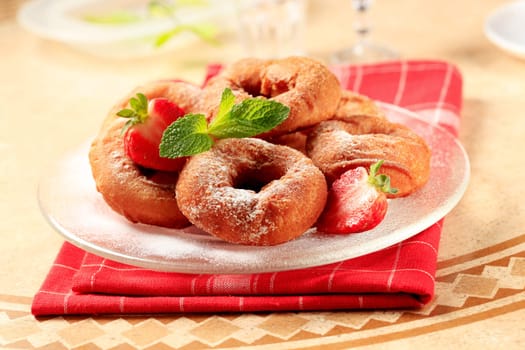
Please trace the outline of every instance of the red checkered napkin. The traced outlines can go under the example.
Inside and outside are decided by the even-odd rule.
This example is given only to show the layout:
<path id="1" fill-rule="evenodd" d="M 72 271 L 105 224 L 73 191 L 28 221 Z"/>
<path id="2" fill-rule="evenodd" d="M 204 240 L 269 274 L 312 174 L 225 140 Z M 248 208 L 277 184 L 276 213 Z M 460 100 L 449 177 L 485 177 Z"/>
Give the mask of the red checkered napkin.
<path id="1" fill-rule="evenodd" d="M 45 281 L 33 300 L 32 311 L 34 315 L 171 313 L 188 312 L 230 312 L 398 308 L 411 308 L 420 307 L 432 299 L 434 291 L 434 279 L 442 220 L 413 237 L 385 249 L 360 257 L 332 264 L 292 271 L 239 275 L 182 274 L 153 271 L 118 263 L 86 252 L 68 243 L 64 243 Z M 439 124 L 457 134 L 462 97 L 462 81 L 459 70 L 444 61 L 413 61 L 400 61 L 369 65 L 332 67 L 345 88 L 360 92 L 378 100 L 399 105 L 415 111 L 433 123 Z M 208 77 L 217 73 L 222 66 L 209 66 Z"/>

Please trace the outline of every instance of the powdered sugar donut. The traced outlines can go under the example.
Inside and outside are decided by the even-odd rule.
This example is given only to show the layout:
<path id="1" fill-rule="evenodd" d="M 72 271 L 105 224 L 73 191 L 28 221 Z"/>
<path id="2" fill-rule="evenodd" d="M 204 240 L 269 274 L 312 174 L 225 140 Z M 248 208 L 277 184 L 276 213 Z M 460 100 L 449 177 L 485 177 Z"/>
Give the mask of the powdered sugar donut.
<path id="1" fill-rule="evenodd" d="M 232 64 L 226 68 L 224 72 L 209 80 L 203 91 L 203 109 L 210 112 L 209 118 L 212 120 L 217 111 L 221 94 L 225 88 L 231 88 L 236 96 L 236 103 L 250 97 L 263 97 L 279 102 L 291 108 L 288 118 L 282 123 L 273 129 L 259 136 L 265 138 L 271 136 L 284 134 L 319 123 L 332 117 L 337 107 L 341 93 L 340 84 L 334 74 L 330 72 L 326 66 L 312 59 L 304 57 L 290 57 L 282 59 L 267 60 L 252 58 L 243 59 Z"/>
<path id="2" fill-rule="evenodd" d="M 182 171 L 176 188 L 177 198 L 180 210 L 194 225 L 211 234 L 232 243 L 251 245 L 274 245 L 288 241 L 300 235 L 313 225 L 324 208 L 327 195 L 327 187 L 323 174 L 308 158 L 301 153 L 286 146 L 275 145 L 260 139 L 247 138 L 243 139 L 227 139 L 218 141 L 210 151 L 192 157 Z"/>

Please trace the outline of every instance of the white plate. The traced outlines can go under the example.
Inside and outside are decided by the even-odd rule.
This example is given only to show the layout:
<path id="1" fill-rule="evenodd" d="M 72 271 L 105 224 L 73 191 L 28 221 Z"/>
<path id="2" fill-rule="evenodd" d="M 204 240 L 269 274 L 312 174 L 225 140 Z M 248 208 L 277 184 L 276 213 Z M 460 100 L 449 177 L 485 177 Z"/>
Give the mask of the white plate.
<path id="1" fill-rule="evenodd" d="M 42 211 L 53 227 L 72 243 L 88 251 L 116 261 L 156 270 L 192 273 L 246 273 L 267 272 L 303 268 L 336 262 L 370 253 L 389 246 L 417 234 L 442 218 L 457 204 L 466 189 L 470 172 L 468 158 L 463 148 L 456 138 L 442 128 L 427 123 L 411 112 L 391 105 L 381 104 L 390 119 L 407 125 L 427 140 L 432 149 L 431 172 L 429 182 L 421 190 L 406 198 L 391 200 L 386 218 L 381 224 L 372 230 L 358 234 L 342 235 L 331 235 L 319 233 L 312 229 L 297 239 L 277 246 L 267 247 L 255 247 L 236 245 L 219 240 L 193 227 L 178 230 L 131 223 L 110 209 L 95 188 L 88 160 L 88 145 L 72 151 L 56 164 L 42 181 L 39 188 L 39 200 Z"/>
<path id="2" fill-rule="evenodd" d="M 116 9 L 128 8 L 139 13 L 145 11 L 145 0 L 115 0 L 111 1 L 99 0 L 33 0 L 25 3 L 18 12 L 18 21 L 26 29 L 41 37 L 58 41 L 98 56 L 122 58 L 138 57 L 157 54 L 178 48 L 199 39 L 191 33 L 181 33 L 160 48 L 154 48 L 154 38 L 161 33 L 173 28 L 174 22 L 169 18 L 153 18 L 134 23 L 123 25 L 106 25 L 96 24 L 83 20 L 84 15 L 96 13 L 100 13 L 102 8 L 112 12 Z M 208 0 L 210 5 L 206 6 L 183 9 L 177 17 L 181 24 L 206 22 L 224 26 L 225 22 L 220 18 L 232 13 L 232 9 L 219 0 Z"/>
<path id="3" fill-rule="evenodd" d="M 485 23 L 485 34 L 492 43 L 516 57 L 525 58 L 525 1 L 515 1 L 501 7 L 494 11 L 487 19 Z"/>

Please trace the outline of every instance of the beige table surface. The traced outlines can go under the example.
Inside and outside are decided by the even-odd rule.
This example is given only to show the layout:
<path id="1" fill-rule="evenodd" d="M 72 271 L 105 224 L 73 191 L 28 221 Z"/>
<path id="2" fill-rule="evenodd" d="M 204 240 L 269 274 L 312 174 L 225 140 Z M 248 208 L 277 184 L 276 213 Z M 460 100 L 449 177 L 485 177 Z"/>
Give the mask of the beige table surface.
<path id="1" fill-rule="evenodd" d="M 56 349 L 205 348 L 316 348 L 331 349 L 353 347 L 388 349 L 439 349 L 451 347 L 462 349 L 525 349 L 525 205 L 524 156 L 525 138 L 525 62 L 508 56 L 488 42 L 483 33 L 483 23 L 488 14 L 506 1 L 487 0 L 441 1 L 386 0 L 377 2 L 373 14 L 375 37 L 397 48 L 405 58 L 432 58 L 448 60 L 457 64 L 464 76 L 464 104 L 460 137 L 471 159 L 472 177 L 466 195 L 445 221 L 439 255 L 435 300 L 423 310 L 416 312 L 394 311 L 210 315 L 174 315 L 159 317 L 60 317 L 35 320 L 29 312 L 31 300 L 47 273 L 63 240 L 42 218 L 36 200 L 36 189 L 40 175 L 52 161 L 96 132 L 103 117 L 114 101 L 138 84 L 157 78 L 178 77 L 198 82 L 203 78 L 205 64 L 212 61 L 230 61 L 243 55 L 232 37 L 226 38 L 231 43 L 212 48 L 198 43 L 177 54 L 171 53 L 152 58 L 116 61 L 89 56 L 58 43 L 39 38 L 21 29 L 5 8 L 0 23 L 0 347 Z M 348 0 L 312 1 L 309 13 L 307 50 L 311 55 L 321 58 L 352 39 Z"/>

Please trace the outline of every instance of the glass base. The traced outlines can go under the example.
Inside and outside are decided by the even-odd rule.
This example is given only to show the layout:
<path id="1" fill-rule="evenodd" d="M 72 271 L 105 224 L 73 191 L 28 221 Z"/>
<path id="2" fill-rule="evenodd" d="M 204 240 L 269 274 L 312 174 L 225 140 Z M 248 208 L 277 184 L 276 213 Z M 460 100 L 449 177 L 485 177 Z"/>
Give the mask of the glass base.
<path id="1" fill-rule="evenodd" d="M 390 48 L 374 44 L 366 43 L 361 43 L 334 53 L 330 59 L 331 63 L 335 64 L 358 63 L 371 63 L 380 61 L 391 60 L 399 58 L 399 54 Z"/>

